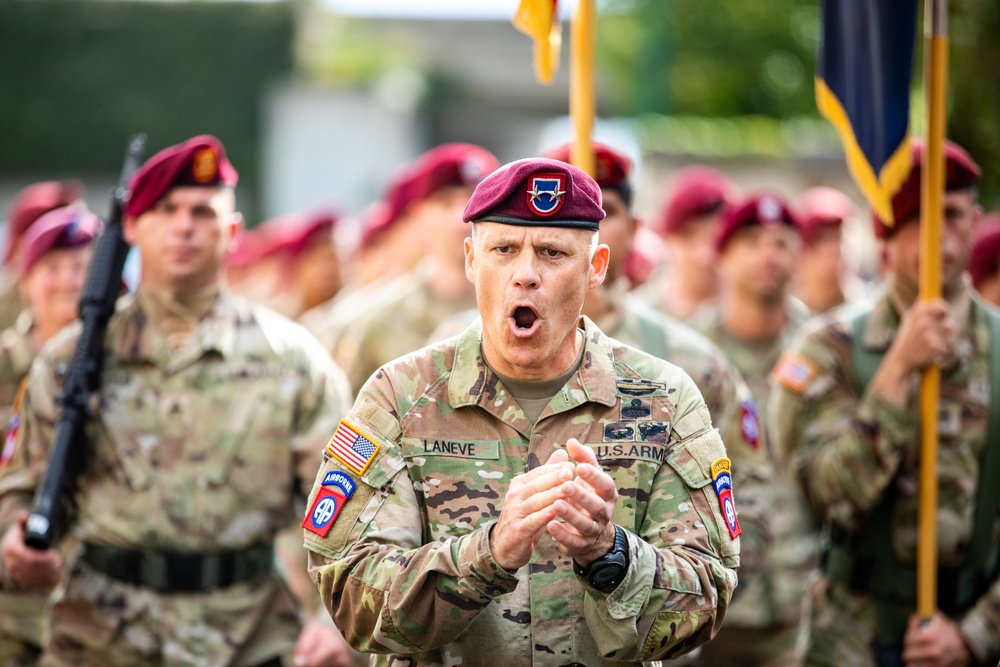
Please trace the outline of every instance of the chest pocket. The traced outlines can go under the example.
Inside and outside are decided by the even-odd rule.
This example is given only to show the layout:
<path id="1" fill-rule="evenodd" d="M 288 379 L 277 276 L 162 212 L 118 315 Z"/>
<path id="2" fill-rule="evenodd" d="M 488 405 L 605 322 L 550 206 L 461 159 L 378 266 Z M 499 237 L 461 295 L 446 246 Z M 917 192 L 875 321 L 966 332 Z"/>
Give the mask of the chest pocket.
<path id="1" fill-rule="evenodd" d="M 425 517 L 425 540 L 436 540 L 464 535 L 498 516 L 506 490 L 512 477 L 522 471 L 525 463 L 512 460 L 503 453 L 503 443 L 498 440 L 478 440 L 428 435 L 403 437 L 400 442 L 409 475 L 420 500 Z"/>

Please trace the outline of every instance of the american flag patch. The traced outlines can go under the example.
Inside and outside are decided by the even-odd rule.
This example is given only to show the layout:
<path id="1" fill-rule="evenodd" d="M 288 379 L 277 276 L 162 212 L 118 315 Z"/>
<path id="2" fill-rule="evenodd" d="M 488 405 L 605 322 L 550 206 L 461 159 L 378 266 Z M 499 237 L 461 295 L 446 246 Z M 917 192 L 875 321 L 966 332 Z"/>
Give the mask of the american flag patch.
<path id="1" fill-rule="evenodd" d="M 809 385 L 817 374 L 816 366 L 809 360 L 799 355 L 785 350 L 772 372 L 770 377 L 793 393 L 801 394 Z"/>
<path id="2" fill-rule="evenodd" d="M 326 452 L 338 460 L 350 470 L 362 476 L 378 451 L 380 446 L 372 439 L 363 434 L 357 427 L 342 418 L 335 433 L 326 447 Z"/>

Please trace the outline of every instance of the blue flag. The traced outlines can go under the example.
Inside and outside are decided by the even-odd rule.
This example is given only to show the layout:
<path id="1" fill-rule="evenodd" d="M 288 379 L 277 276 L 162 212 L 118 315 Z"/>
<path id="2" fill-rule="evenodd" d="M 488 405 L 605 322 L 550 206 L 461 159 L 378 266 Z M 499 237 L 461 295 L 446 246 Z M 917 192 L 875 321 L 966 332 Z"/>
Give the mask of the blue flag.
<path id="1" fill-rule="evenodd" d="M 891 198 L 907 178 L 910 168 L 909 131 L 909 102 L 918 0 L 823 0 L 822 32 L 816 80 L 816 100 L 819 111 L 836 127 L 843 141 L 848 166 L 856 182 L 876 213 L 885 221 L 893 222 Z"/>

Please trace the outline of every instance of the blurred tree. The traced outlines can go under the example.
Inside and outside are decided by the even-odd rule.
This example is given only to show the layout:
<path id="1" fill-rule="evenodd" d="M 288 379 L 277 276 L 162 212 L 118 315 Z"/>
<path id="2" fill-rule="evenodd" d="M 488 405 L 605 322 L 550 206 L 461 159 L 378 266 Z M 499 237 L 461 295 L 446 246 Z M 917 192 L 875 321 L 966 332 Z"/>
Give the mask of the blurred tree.
<path id="1" fill-rule="evenodd" d="M 779 118 L 817 115 L 813 85 L 820 28 L 820 0 L 606 0 L 599 24 L 599 65 L 602 71 L 602 84 L 611 88 L 615 107 L 604 111 L 630 116 L 645 112 L 722 118 L 757 115 Z M 983 167 L 981 199 L 987 207 L 1000 207 L 1000 123 L 996 122 L 1000 96 L 1000 78 L 985 64 L 1000 62 L 1000 3 L 996 0 L 953 0 L 951 9 L 950 92 L 949 136 L 966 146 Z M 918 54 L 914 74 L 914 90 L 921 88 L 922 62 Z M 923 109 L 918 97 L 915 113 Z"/>
<path id="2" fill-rule="evenodd" d="M 257 187 L 262 93 L 269 84 L 292 73 L 293 10 L 289 3 L 204 3 L 86 2 L 78 0 L 3 0 L 0 4 L 0 160 L 0 174 L 45 177 L 49 175 L 117 173 L 128 135 L 138 131 L 147 132 L 151 151 L 197 134 L 212 133 L 221 138 L 241 175 L 241 205 L 251 213 L 256 202 L 242 198 Z"/>

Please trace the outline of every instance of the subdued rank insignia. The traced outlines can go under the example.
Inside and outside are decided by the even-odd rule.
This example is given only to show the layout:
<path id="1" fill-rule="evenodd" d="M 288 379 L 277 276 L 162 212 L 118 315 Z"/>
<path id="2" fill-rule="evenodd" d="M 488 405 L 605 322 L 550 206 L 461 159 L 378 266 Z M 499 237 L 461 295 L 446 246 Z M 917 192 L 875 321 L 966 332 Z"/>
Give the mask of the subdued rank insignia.
<path id="1" fill-rule="evenodd" d="M 759 445 L 760 431 L 760 420 L 758 411 L 755 402 L 751 399 L 747 399 L 742 402 L 741 429 L 744 440 L 754 449 L 758 449 Z"/>
<path id="2" fill-rule="evenodd" d="M 192 176 L 197 183 L 208 183 L 217 179 L 218 161 L 214 150 L 208 146 L 197 150 L 194 154 L 192 164 Z"/>
<path id="3" fill-rule="evenodd" d="M 367 436 L 357 427 L 342 418 L 335 433 L 326 447 L 326 452 L 339 461 L 350 470 L 362 476 L 379 450 L 379 445 L 374 439 Z"/>
<path id="4" fill-rule="evenodd" d="M 724 456 L 715 460 L 710 467 L 713 481 L 713 487 L 719 499 L 722 513 L 728 528 L 731 538 L 734 539 L 740 535 L 742 531 L 739 524 L 732 495 L 731 461 Z"/>
<path id="5" fill-rule="evenodd" d="M 532 189 L 527 191 L 527 201 L 529 206 L 537 215 L 545 217 L 552 216 L 562 208 L 566 194 L 565 185 L 565 175 L 561 173 L 545 173 L 534 175 L 531 179 Z"/>
<path id="6" fill-rule="evenodd" d="M 809 385 L 817 374 L 816 366 L 809 360 L 791 351 L 785 351 L 772 371 L 771 376 L 774 380 L 789 390 L 800 395 Z"/>

